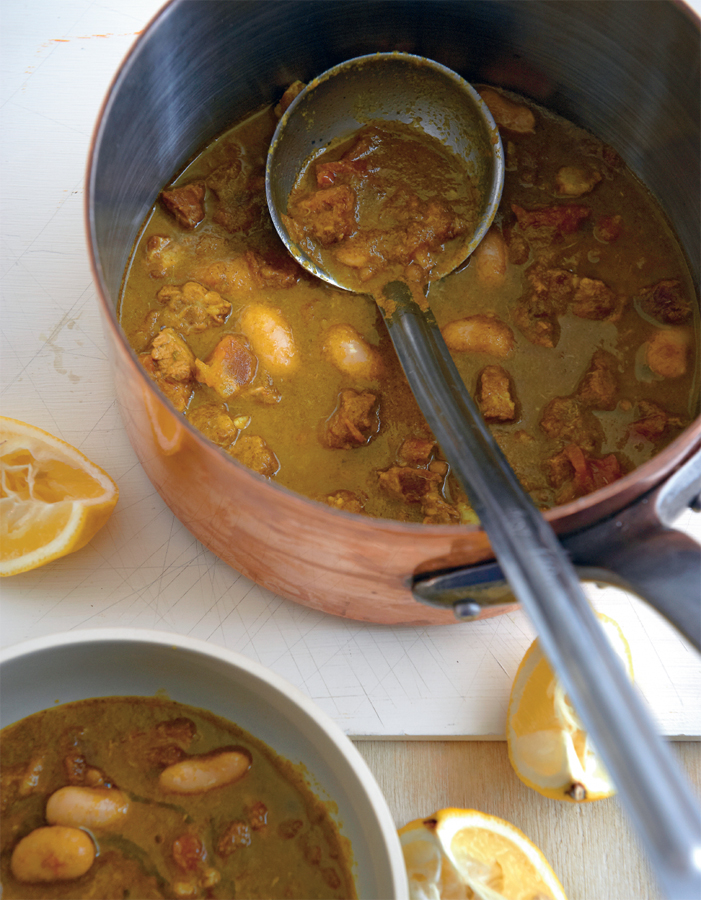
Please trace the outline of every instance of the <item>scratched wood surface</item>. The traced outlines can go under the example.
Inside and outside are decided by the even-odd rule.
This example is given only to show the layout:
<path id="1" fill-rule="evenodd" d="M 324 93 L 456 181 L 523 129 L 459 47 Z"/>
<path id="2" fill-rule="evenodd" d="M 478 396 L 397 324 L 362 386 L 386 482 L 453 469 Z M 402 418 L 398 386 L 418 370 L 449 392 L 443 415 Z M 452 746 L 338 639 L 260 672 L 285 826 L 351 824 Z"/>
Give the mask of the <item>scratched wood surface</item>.
<path id="1" fill-rule="evenodd" d="M 356 741 L 356 745 L 378 780 L 398 827 L 446 807 L 473 808 L 505 819 L 518 827 L 541 849 L 560 879 L 569 900 L 663 900 L 652 873 L 626 817 L 615 798 L 576 806 L 547 799 L 522 784 L 510 767 L 505 742 Z M 680 742 L 672 744 L 673 751 L 697 796 L 701 798 L 701 743 Z"/>

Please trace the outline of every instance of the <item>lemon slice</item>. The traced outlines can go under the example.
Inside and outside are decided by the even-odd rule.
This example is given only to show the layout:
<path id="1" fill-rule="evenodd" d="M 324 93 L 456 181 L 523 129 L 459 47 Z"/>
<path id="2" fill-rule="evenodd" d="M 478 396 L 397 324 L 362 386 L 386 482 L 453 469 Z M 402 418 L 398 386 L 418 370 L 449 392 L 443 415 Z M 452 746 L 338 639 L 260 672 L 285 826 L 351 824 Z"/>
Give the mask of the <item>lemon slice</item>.
<path id="1" fill-rule="evenodd" d="M 398 831 L 406 864 L 411 900 L 526 900 L 567 900 L 563 888 L 541 851 L 517 828 L 504 820 L 475 810 L 447 808 L 428 818 L 411 822 Z"/>
<path id="2" fill-rule="evenodd" d="M 615 788 L 563 687 L 553 672 L 536 639 L 527 651 L 518 669 L 512 689 L 507 716 L 507 740 L 510 761 L 518 777 L 528 786 L 549 798 L 574 802 L 591 801 L 613 796 Z M 597 614 L 610 643 L 623 662 L 629 677 L 633 680 L 633 667 L 629 645 L 617 623 L 603 614 Z"/>
<path id="3" fill-rule="evenodd" d="M 110 476 L 71 445 L 34 426 L 10 418 L 0 417 L 0 575 L 7 576 L 30 570 L 83 547 L 107 521 L 118 499 L 118 488 Z"/>

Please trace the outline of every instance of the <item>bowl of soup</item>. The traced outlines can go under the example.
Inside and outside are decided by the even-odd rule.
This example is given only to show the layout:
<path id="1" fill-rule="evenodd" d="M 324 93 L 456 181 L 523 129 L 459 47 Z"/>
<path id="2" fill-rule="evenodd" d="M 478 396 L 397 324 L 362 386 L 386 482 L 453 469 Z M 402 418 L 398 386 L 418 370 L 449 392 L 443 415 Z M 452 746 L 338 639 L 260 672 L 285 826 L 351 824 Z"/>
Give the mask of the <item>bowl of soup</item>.
<path id="1" fill-rule="evenodd" d="M 392 818 L 381 792 L 359 753 L 338 727 L 302 693 L 266 668 L 234 652 L 182 636 L 132 629 L 107 629 L 54 635 L 4 649 L 0 655 L 3 824 L 1 877 L 4 897 L 290 897 L 380 898 L 408 896 L 402 853 Z"/>
<path id="2" fill-rule="evenodd" d="M 124 424 L 145 471 L 176 516 L 218 557 L 278 594 L 332 614 L 390 624 L 453 622 L 453 609 L 422 606 L 412 591 L 418 578 L 477 566 L 493 557 L 488 540 L 418 410 L 371 297 L 339 291 L 310 276 L 286 253 L 271 224 L 264 193 L 265 157 L 278 120 L 306 83 L 339 61 L 380 51 L 401 50 L 442 62 L 475 85 L 499 126 L 506 162 L 504 192 L 494 225 L 466 267 L 430 286 L 428 300 L 465 383 L 526 490 L 561 536 L 580 533 L 629 510 L 700 453 L 699 384 L 699 82 L 686 74 L 699 66 L 698 19 L 681 4 L 419 3 L 191 3 L 174 0 L 147 27 L 115 78 L 96 127 L 87 180 L 87 220 L 91 255 Z M 352 198 L 372 177 L 377 148 L 371 126 L 359 140 L 333 148 L 313 173 L 318 188 L 309 217 L 341 262 L 355 268 L 361 280 L 384 263 L 354 236 Z M 441 199 L 417 198 L 410 178 L 391 197 L 403 227 L 396 257 L 407 272 L 430 269 Z M 603 575 L 616 540 L 593 539 L 578 562 Z M 685 546 L 688 578 L 700 552 Z M 482 616 L 505 608 L 487 601 Z M 632 540 L 660 530 L 653 524 Z"/>

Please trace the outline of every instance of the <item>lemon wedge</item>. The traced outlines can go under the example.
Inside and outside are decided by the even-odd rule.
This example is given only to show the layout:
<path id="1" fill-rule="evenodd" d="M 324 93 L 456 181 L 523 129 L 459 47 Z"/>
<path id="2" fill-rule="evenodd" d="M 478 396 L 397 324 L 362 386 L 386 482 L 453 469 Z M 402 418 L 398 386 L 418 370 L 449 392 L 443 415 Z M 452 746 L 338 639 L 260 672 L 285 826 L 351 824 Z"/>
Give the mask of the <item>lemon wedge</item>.
<path id="1" fill-rule="evenodd" d="M 615 788 L 562 685 L 553 672 L 537 640 L 528 649 L 518 669 L 511 692 L 507 716 L 507 737 L 509 757 L 516 774 L 525 784 L 547 797 L 572 802 L 592 801 L 609 797 L 615 793 Z M 604 631 L 632 680 L 633 670 L 630 647 L 618 624 L 604 614 L 597 614 Z"/>
<path id="2" fill-rule="evenodd" d="M 0 575 L 5 576 L 17 574 L 40 566 L 83 547 L 107 521 L 118 499 L 118 488 L 110 476 L 71 445 L 36 427 L 10 418 L 0 417 Z"/>
<path id="3" fill-rule="evenodd" d="M 406 864 L 411 900 L 521 900 L 567 900 L 563 888 L 541 851 L 518 829 L 505 820 L 474 810 L 447 808 L 423 820 L 415 820 L 398 830 Z"/>

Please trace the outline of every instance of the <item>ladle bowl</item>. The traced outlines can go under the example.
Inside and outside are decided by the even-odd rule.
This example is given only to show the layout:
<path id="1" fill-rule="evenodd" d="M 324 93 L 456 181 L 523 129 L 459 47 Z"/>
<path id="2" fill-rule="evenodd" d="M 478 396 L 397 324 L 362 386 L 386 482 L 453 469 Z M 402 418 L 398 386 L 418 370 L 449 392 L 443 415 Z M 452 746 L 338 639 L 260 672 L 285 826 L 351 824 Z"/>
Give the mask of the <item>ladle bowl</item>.
<path id="1" fill-rule="evenodd" d="M 479 197 L 476 228 L 462 236 L 458 245 L 440 258 L 431 273 L 431 280 L 443 277 L 467 259 L 483 238 L 493 221 L 500 201 L 504 179 L 503 149 L 498 129 L 487 106 L 473 86 L 452 70 L 432 60 L 405 53 L 378 53 L 352 59 L 335 66 L 310 82 L 295 98 L 280 119 L 269 150 L 266 168 L 266 193 L 271 217 L 278 233 L 292 255 L 306 270 L 339 288 L 352 289 L 351 283 L 321 266 L 291 238 L 284 221 L 289 194 L 305 164 L 335 142 L 349 136 L 369 122 L 388 121 L 410 124 L 440 141 L 462 161 Z"/>

